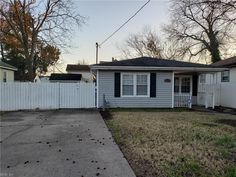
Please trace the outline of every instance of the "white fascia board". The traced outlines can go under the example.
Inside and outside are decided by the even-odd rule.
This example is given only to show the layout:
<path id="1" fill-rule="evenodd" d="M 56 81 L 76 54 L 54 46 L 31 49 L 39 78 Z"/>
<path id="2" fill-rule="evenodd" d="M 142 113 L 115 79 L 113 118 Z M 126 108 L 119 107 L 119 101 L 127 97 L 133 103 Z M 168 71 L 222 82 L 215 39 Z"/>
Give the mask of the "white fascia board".
<path id="1" fill-rule="evenodd" d="M 0 66 L 0 68 L 4 69 L 9 70 L 17 71 L 19 69 L 13 68 L 2 66 Z"/>
<path id="2" fill-rule="evenodd" d="M 196 71 L 201 72 L 199 71 L 206 72 L 216 72 L 220 71 L 229 70 L 228 68 L 211 68 L 193 67 L 148 67 L 130 66 L 91 66 L 91 69 L 94 70 L 151 70 L 168 71 Z"/>

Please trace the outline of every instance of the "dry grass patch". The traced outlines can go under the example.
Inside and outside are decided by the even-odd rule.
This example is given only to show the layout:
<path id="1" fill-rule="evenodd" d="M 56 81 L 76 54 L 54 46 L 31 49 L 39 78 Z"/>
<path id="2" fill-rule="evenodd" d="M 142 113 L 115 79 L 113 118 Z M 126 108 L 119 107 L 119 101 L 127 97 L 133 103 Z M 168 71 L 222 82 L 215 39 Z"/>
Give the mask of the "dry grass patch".
<path id="1" fill-rule="evenodd" d="M 186 111 L 180 112 L 166 112 L 136 111 L 130 112 L 121 110 L 119 111 L 111 111 L 111 119 L 106 120 L 107 125 L 111 130 L 114 137 L 124 154 L 133 168 L 137 176 L 149 177 L 158 176 L 167 176 L 174 177 L 187 176 L 185 177 L 194 176 L 199 177 L 203 176 L 236 177 L 236 128 L 230 125 L 221 123 L 225 121 L 218 121 L 224 119 L 235 121 L 236 117 L 231 115 L 216 114 L 199 112 L 190 112 Z"/>

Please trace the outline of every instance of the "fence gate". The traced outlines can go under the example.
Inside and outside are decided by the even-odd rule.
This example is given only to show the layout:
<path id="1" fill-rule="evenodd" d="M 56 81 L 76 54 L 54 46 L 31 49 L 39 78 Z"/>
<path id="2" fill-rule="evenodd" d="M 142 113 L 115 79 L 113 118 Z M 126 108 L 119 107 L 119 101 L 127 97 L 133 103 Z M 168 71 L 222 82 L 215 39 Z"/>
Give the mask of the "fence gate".
<path id="1" fill-rule="evenodd" d="M 95 107 L 95 87 L 94 83 L 82 83 L 78 84 L 70 83 L 61 83 L 59 93 L 60 91 L 60 103 L 59 107 L 62 108 L 90 108 Z"/>
<path id="2" fill-rule="evenodd" d="M 0 83 L 0 111 L 22 110 L 27 109 L 49 109 L 70 108 L 95 108 L 95 83 L 16 83 L 12 83 Z"/>

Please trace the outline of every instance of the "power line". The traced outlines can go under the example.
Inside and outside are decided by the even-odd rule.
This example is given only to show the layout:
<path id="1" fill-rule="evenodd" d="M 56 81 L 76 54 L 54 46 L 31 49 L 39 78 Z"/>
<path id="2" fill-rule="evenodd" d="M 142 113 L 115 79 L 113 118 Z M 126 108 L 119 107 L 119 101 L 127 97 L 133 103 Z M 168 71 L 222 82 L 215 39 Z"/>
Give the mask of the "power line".
<path id="1" fill-rule="evenodd" d="M 114 35 L 123 27 L 132 19 L 147 5 L 151 0 L 148 0 L 145 4 L 140 7 L 129 19 L 125 22 L 116 30 L 103 41 L 99 44 L 100 48 L 101 46 L 102 45 Z"/>

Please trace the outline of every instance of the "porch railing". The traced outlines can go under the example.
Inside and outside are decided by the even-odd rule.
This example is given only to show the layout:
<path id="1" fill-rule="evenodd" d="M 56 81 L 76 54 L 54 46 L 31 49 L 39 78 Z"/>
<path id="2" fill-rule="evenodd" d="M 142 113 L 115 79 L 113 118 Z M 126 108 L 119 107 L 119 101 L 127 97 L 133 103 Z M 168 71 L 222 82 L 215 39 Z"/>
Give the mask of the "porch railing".
<path id="1" fill-rule="evenodd" d="M 186 107 L 191 108 L 192 106 L 192 98 L 191 94 L 175 94 L 174 97 L 174 107 Z"/>

